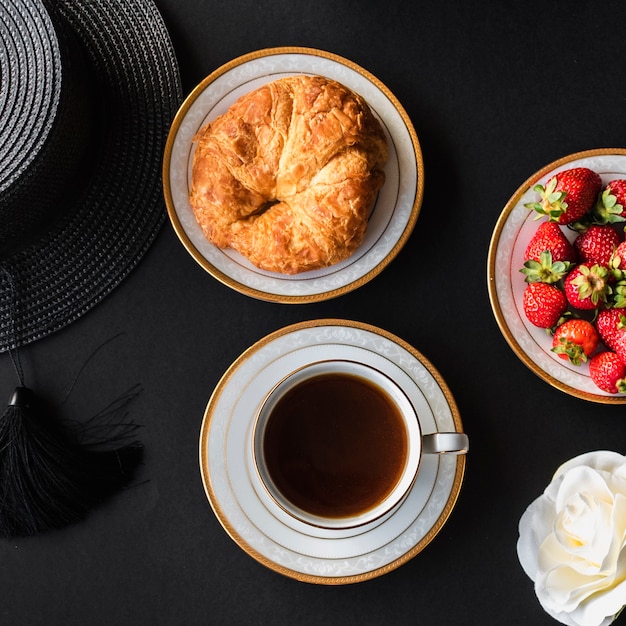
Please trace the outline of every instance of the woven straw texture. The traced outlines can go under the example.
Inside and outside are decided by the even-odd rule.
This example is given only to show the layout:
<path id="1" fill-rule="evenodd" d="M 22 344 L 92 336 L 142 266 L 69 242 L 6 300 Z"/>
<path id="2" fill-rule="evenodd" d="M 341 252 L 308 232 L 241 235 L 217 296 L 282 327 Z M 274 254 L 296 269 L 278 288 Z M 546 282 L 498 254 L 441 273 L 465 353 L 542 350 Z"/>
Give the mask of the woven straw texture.
<path id="1" fill-rule="evenodd" d="M 49 199 L 56 191 L 71 198 L 52 227 L 43 236 L 2 260 L 2 266 L 12 278 L 0 280 L 0 351 L 40 339 L 76 320 L 111 292 L 137 264 L 154 239 L 165 219 L 161 182 L 161 162 L 168 131 L 182 97 L 177 60 L 161 15 L 150 0 L 55 0 L 44 4 L 39 0 L 1 0 L 0 13 L 0 207 L 31 195 L 39 197 L 42 182 L 50 187 Z M 83 123 L 73 115 L 71 101 L 76 95 L 61 78 L 67 75 L 66 45 L 54 26 L 60 24 L 71 30 L 86 51 L 89 83 L 96 86 L 98 140 L 89 154 L 90 172 L 87 178 L 75 171 L 76 160 L 84 160 L 85 147 L 79 139 L 88 135 L 68 130 L 71 124 Z"/>

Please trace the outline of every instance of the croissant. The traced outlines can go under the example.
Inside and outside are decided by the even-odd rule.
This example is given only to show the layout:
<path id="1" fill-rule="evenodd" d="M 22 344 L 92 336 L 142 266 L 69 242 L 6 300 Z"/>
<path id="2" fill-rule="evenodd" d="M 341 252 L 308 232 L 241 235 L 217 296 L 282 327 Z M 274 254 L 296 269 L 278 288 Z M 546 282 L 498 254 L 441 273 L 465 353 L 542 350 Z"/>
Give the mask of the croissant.
<path id="1" fill-rule="evenodd" d="M 382 127 L 363 98 L 338 82 L 318 76 L 297 75 L 275 80 L 241 97 L 222 115 L 202 128 L 195 136 L 189 204 L 206 238 L 218 247 L 235 249 L 260 269 L 287 274 L 294 274 L 332 265 L 346 259 L 362 242 L 367 226 L 368 211 L 385 180 L 383 169 L 388 157 L 388 147 Z"/>

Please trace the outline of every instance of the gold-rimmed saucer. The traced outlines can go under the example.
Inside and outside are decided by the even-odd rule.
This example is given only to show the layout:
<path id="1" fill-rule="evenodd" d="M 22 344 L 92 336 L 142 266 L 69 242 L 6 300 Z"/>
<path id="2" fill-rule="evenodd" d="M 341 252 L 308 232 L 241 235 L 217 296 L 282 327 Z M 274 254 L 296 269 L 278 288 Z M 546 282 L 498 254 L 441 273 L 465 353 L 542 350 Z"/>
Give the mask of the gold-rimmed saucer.
<path id="1" fill-rule="evenodd" d="M 373 578 L 396 568 L 419 553 L 438 533 L 449 516 L 458 497 L 464 474 L 465 456 L 428 456 L 406 500 L 392 515 L 366 528 L 337 531 L 313 528 L 288 518 L 268 499 L 264 499 L 251 464 L 251 424 L 258 407 L 270 388 L 290 370 L 320 357 L 357 359 L 399 376 L 397 381 L 416 405 L 426 432 L 463 430 L 459 413 L 449 389 L 437 371 L 418 351 L 386 331 L 358 322 L 331 319 L 305 322 L 276 331 L 252 346 L 233 363 L 214 390 L 206 409 L 200 436 L 200 468 L 208 499 L 223 528 L 245 552 L 274 571 L 302 581 L 324 584 L 346 584 Z"/>
<path id="2" fill-rule="evenodd" d="M 406 112 L 392 92 L 378 79 L 363 68 L 343 57 L 317 49 L 293 47 L 284 47 L 260 50 L 235 59 L 214 71 L 192 91 L 179 110 L 173 122 L 165 150 L 163 168 L 164 195 L 170 219 L 179 239 L 194 259 L 212 276 L 239 292 L 262 300 L 286 303 L 305 303 L 330 299 L 352 291 L 378 275 L 399 253 L 413 230 L 421 208 L 424 185 L 424 172 L 421 148 L 413 126 Z M 233 250 L 220 250 L 205 238 L 193 215 L 189 202 L 190 169 L 193 153 L 193 137 L 202 126 L 224 112 L 240 96 L 278 78 L 301 73 L 320 75 L 339 81 L 365 98 L 382 125 L 389 144 L 389 158 L 385 168 L 386 180 L 371 211 L 365 240 L 351 257 L 331 267 L 291 276 L 261 271 Z"/>

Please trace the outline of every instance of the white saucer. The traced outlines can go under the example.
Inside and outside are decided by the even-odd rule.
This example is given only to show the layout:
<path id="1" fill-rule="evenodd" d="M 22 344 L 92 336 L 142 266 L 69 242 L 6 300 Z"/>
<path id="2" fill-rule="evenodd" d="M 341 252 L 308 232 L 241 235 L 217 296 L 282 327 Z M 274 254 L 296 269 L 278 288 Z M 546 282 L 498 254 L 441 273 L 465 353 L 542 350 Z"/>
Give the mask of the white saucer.
<path id="1" fill-rule="evenodd" d="M 163 178 L 165 200 L 171 222 L 181 242 L 192 256 L 208 273 L 235 290 L 258 299 L 286 303 L 303 303 L 329 299 L 356 289 L 380 273 L 399 253 L 413 230 L 421 208 L 424 185 L 424 172 L 421 148 L 413 126 L 405 110 L 386 86 L 369 72 L 347 59 L 324 51 L 308 48 L 286 47 L 261 50 L 240 57 L 217 69 L 196 87 L 182 105 L 173 122 L 164 153 Z M 349 259 L 330 267 L 290 276 L 259 270 L 234 250 L 220 250 L 206 239 L 196 221 L 188 199 L 190 174 L 194 148 L 193 137 L 202 126 L 224 112 L 238 97 L 276 79 L 294 74 L 316 74 L 336 80 L 363 96 L 383 126 L 389 148 L 389 158 L 385 167 L 386 181 L 379 193 L 372 208 L 364 241 Z"/>
<path id="2" fill-rule="evenodd" d="M 224 528 L 243 550 L 268 567 L 296 579 L 325 584 L 338 584 L 368 579 L 394 569 L 421 551 L 441 529 L 456 502 L 464 474 L 465 456 L 427 455 L 423 459 L 418 477 L 406 500 L 386 517 L 356 529 L 333 530 L 311 527 L 287 516 L 265 492 L 252 465 L 251 425 L 255 412 L 269 390 L 286 374 L 298 366 L 324 358 L 346 358 L 369 364 L 392 376 L 414 403 L 424 432 L 463 430 L 456 404 L 443 379 L 430 363 L 412 347 L 390 334 L 372 326 L 344 320 L 317 320 L 286 327 L 264 338 L 241 355 L 225 374 L 212 395 L 205 412 L 200 439 L 200 466 L 205 489 L 212 507 Z"/>

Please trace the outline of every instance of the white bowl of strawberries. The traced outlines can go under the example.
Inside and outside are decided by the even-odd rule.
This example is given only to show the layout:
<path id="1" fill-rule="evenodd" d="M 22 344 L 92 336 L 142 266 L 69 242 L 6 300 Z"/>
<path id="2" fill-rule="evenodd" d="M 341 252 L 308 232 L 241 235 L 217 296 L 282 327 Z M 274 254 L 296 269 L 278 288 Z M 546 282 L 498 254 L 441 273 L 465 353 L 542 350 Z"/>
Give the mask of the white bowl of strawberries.
<path id="1" fill-rule="evenodd" d="M 488 258 L 488 283 L 489 295 L 496 320 L 505 338 L 516 354 L 530 369 L 547 382 L 570 395 L 601 403 L 626 403 L 626 149 L 599 149 L 573 154 L 548 165 L 528 179 L 513 195 L 500 215 L 491 240 Z"/>

